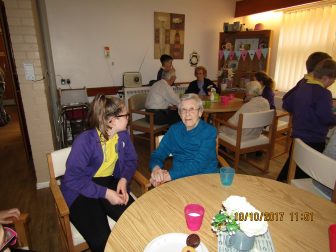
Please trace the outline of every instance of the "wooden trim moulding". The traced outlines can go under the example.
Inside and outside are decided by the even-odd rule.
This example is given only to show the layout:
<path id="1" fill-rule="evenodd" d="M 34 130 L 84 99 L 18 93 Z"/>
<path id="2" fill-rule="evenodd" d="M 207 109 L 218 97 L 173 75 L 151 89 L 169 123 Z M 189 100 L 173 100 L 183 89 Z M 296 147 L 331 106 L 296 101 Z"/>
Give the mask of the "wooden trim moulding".
<path id="1" fill-rule="evenodd" d="M 120 89 L 121 91 L 123 90 L 123 86 L 106 86 L 108 87 L 103 87 L 87 88 L 87 94 L 90 98 L 90 96 L 94 96 L 99 93 L 105 94 L 108 95 L 116 95 Z"/>
<path id="2" fill-rule="evenodd" d="M 239 17 L 269 11 L 279 9 L 286 8 L 298 5 L 301 5 L 314 2 L 320 2 L 323 0 L 273 0 L 269 1 L 251 0 L 244 0 L 236 2 L 235 17 Z"/>

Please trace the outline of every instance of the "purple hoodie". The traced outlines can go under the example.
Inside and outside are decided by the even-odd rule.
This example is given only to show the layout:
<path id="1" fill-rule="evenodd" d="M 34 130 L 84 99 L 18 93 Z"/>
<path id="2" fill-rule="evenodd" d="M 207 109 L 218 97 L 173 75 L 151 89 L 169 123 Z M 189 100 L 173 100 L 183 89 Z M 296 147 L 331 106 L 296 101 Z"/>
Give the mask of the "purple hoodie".
<path id="1" fill-rule="evenodd" d="M 66 163 L 66 170 L 61 183 L 61 190 L 69 207 L 80 194 L 89 198 L 105 198 L 107 188 L 99 185 L 93 182 L 92 179 L 103 162 L 103 153 L 98 134 L 96 129 L 90 129 L 77 136 L 72 146 L 72 148 Z M 127 131 L 118 132 L 118 157 L 113 174 L 117 179 L 124 178 L 129 183 L 135 172 L 138 161 L 134 146 Z"/>

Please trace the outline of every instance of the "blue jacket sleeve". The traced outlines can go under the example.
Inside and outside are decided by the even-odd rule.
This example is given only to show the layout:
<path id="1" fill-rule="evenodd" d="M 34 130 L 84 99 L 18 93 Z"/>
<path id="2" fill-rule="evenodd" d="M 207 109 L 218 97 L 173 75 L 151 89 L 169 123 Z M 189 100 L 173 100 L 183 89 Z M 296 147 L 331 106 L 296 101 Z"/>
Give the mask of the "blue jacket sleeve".
<path id="1" fill-rule="evenodd" d="M 200 148 L 198 154 L 188 158 L 179 163 L 174 161 L 173 167 L 169 171 L 172 180 L 183 177 L 206 173 L 216 172 L 217 166 L 216 145 L 216 141 L 217 133 L 215 127 L 210 127 L 205 130 L 201 133 L 203 134 L 199 136 Z"/>
<path id="2" fill-rule="evenodd" d="M 82 134 L 77 137 L 72 146 L 71 151 L 66 163 L 66 171 L 62 183 L 65 183 L 65 186 L 82 195 L 91 198 L 104 198 L 106 193 L 107 188 L 102 186 L 98 185 L 91 180 L 97 170 L 90 167 L 90 163 L 95 159 L 100 159 L 94 156 L 94 148 L 98 147 L 93 141 L 89 143 L 83 134 Z M 101 158 L 100 163 L 103 162 Z"/>

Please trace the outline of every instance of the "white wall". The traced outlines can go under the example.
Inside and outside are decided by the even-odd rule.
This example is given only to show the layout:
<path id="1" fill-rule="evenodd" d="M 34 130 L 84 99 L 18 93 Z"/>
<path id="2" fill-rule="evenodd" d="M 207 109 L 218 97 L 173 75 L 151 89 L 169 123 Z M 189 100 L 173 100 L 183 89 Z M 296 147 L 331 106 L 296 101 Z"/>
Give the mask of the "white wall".
<path id="1" fill-rule="evenodd" d="M 60 78 L 70 78 L 73 87 L 85 87 L 115 86 L 122 85 L 122 73 L 128 71 L 138 71 L 142 61 L 144 59 L 141 71 L 144 84 L 155 78 L 160 65 L 159 59 L 154 60 L 154 11 L 185 14 L 185 44 L 183 60 L 173 60 L 177 73 L 177 82 L 190 81 L 194 78 L 193 69 L 189 64 L 189 54 L 195 49 L 200 55 L 200 65 L 204 65 L 208 70 L 208 77 L 216 80 L 217 74 L 219 34 L 222 30 L 223 22 L 232 22 L 235 8 L 235 0 L 173 0 L 169 1 L 161 0 L 70 0 L 45 0 L 46 4 L 53 55 L 58 86 L 60 86 Z M 104 58 L 103 46 L 111 46 L 111 54 L 110 58 Z"/>

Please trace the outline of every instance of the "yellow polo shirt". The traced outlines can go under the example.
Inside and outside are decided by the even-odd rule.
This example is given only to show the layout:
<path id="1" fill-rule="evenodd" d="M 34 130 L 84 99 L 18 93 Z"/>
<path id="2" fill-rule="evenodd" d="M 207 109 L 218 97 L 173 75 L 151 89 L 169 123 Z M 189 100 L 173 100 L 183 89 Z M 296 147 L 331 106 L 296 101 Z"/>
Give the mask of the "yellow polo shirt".
<path id="1" fill-rule="evenodd" d="M 311 74 L 307 74 L 303 77 L 308 80 L 307 81 L 306 83 L 309 84 L 313 84 L 318 85 L 324 88 L 326 87 L 323 85 L 324 84 L 314 78 Z"/>
<path id="2" fill-rule="evenodd" d="M 95 177 L 104 177 L 111 176 L 113 173 L 115 166 L 116 163 L 118 159 L 117 145 L 118 141 L 118 134 L 115 134 L 112 138 L 107 141 L 104 138 L 99 130 L 97 128 L 98 136 L 99 134 L 103 153 L 103 162 L 102 164 L 94 176 Z"/>

